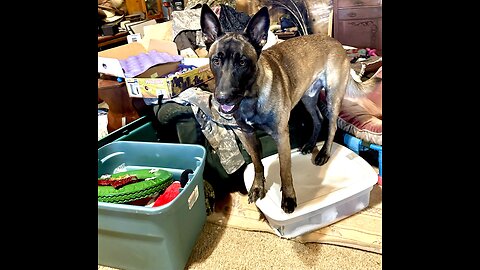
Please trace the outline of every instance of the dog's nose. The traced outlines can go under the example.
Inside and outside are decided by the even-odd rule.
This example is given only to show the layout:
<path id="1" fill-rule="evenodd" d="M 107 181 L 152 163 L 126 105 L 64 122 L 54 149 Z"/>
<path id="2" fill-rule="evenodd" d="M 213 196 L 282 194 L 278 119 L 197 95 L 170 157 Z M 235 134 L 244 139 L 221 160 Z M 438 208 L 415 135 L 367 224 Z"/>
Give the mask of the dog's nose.
<path id="1" fill-rule="evenodd" d="M 229 104 L 233 102 L 240 97 L 240 89 L 236 87 L 232 87 L 230 84 L 228 87 L 217 87 L 215 94 L 215 99 L 221 104 Z"/>
<path id="2" fill-rule="evenodd" d="M 229 96 L 227 95 L 218 95 L 217 94 L 216 99 L 220 104 L 227 104 L 229 101 Z"/>

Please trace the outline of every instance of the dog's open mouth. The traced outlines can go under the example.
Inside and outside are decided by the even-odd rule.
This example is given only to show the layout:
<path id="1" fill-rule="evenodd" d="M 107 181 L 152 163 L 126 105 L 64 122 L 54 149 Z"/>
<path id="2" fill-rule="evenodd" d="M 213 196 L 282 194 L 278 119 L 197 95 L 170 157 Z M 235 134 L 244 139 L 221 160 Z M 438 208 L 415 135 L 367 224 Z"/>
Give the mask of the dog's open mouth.
<path id="1" fill-rule="evenodd" d="M 236 104 L 230 105 L 222 104 L 224 105 L 220 105 L 220 111 L 222 111 L 224 113 L 229 113 L 233 112 L 236 107 Z"/>
<path id="2" fill-rule="evenodd" d="M 221 112 L 225 114 L 231 114 L 238 109 L 243 98 L 244 97 L 240 95 L 236 95 L 236 96 L 231 98 L 226 102 L 220 102 L 216 99 L 214 99 L 216 104 L 218 107 L 219 112 Z"/>

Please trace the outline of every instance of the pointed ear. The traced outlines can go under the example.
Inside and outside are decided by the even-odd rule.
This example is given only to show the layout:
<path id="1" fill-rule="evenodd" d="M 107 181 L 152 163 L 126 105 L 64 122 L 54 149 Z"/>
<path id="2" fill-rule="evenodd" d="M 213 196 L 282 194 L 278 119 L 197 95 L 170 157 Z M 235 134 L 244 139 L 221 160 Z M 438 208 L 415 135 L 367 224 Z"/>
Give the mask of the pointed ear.
<path id="1" fill-rule="evenodd" d="M 262 47 L 266 44 L 268 35 L 270 20 L 268 11 L 268 7 L 262 7 L 249 21 L 244 31 L 244 33 L 250 40 L 254 46 L 258 53 L 260 53 Z"/>
<path id="2" fill-rule="evenodd" d="M 200 22 L 205 44 L 207 46 L 207 50 L 209 50 L 211 44 L 219 37 L 224 34 L 223 33 L 218 17 L 216 15 L 207 4 L 203 4 L 202 7 L 200 17 Z"/>

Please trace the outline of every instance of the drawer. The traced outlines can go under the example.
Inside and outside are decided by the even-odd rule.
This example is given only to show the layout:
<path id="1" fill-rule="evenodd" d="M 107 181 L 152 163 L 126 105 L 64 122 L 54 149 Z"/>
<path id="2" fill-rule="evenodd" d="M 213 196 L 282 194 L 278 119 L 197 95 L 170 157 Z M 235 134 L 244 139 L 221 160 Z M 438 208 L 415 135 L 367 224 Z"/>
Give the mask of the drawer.
<path id="1" fill-rule="evenodd" d="M 370 18 L 377 18 L 382 17 L 382 8 L 380 7 L 375 7 L 373 8 L 354 8 L 338 9 L 338 19 L 341 20 L 361 19 Z"/>
<path id="2" fill-rule="evenodd" d="M 368 6 L 375 6 L 382 5 L 382 0 L 337 0 L 337 6 L 340 7 L 349 7 Z"/>

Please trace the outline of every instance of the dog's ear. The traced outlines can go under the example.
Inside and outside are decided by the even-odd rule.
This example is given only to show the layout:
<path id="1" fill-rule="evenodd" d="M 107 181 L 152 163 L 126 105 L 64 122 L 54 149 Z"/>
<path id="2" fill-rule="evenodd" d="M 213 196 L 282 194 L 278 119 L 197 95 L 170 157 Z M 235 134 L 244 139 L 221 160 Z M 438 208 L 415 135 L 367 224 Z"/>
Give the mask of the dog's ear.
<path id="1" fill-rule="evenodd" d="M 211 44 L 219 37 L 223 35 L 223 32 L 218 18 L 216 15 L 207 4 L 203 4 L 202 7 L 200 17 L 200 21 L 202 32 L 207 50 L 209 50 Z"/>
<path id="2" fill-rule="evenodd" d="M 268 10 L 268 8 L 264 6 L 250 19 L 245 29 L 244 33 L 250 40 L 257 51 L 258 54 L 260 54 L 262 47 L 267 43 L 268 33 L 270 24 L 270 20 Z"/>

